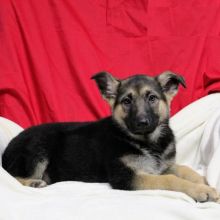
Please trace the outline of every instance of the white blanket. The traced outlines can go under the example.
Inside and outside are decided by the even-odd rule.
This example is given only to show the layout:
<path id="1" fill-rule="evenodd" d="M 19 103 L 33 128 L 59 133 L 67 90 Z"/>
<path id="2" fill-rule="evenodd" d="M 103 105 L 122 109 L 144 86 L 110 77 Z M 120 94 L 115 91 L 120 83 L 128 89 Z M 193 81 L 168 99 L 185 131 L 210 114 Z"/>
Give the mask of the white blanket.
<path id="1" fill-rule="evenodd" d="M 65 182 L 57 183 L 41 189 L 36 189 L 22 186 L 12 177 L 0 167 L 0 220 L 30 220 L 41 219 L 45 220 L 49 219 L 58 220 L 86 220 L 90 219 L 99 220 L 137 220 L 156 219 L 181 220 L 185 219 L 200 220 L 206 219 L 215 220 L 220 220 L 220 205 L 212 202 L 204 203 L 196 203 L 189 197 L 182 193 L 156 190 L 134 191 L 127 191 L 113 190 L 106 184 L 95 184 L 76 182 Z M 220 153 L 220 94 L 213 94 L 196 102 L 184 109 L 172 118 L 171 124 L 177 137 L 177 161 L 192 166 L 193 168 L 206 175 L 210 184 L 217 187 L 220 191 Z M 4 127 L 7 130 L 6 135 L 0 129 L 0 141 L 0 150 L 4 148 L 9 139 L 21 131 L 21 128 L 0 118 L 0 128 Z"/>

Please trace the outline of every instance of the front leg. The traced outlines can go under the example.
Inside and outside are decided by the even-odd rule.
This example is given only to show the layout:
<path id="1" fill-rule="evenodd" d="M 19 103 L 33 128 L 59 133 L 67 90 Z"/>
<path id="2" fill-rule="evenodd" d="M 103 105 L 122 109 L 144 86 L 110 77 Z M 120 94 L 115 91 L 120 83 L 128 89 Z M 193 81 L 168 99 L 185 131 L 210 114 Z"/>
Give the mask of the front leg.
<path id="1" fill-rule="evenodd" d="M 135 173 L 132 183 L 132 188 L 135 190 L 155 189 L 168 190 L 181 192 L 185 193 L 191 197 L 195 200 L 199 202 L 212 201 L 217 201 L 219 200 L 219 196 L 215 189 L 203 184 L 196 184 L 189 181 L 183 179 L 171 174 L 165 175 L 150 175 L 143 173 L 137 173 L 136 175 Z"/>
<path id="2" fill-rule="evenodd" d="M 116 161 L 109 166 L 108 167 L 108 180 L 111 185 L 113 189 L 134 190 L 150 190 L 154 189 L 167 190 L 176 191 L 185 193 L 197 201 L 201 202 L 210 201 L 217 201 L 219 198 L 219 196 L 215 189 L 203 184 L 196 184 L 189 181 L 183 179 L 171 174 L 165 175 L 150 175 L 143 172 L 139 172 L 131 169 L 127 167 L 120 161 Z"/>
<path id="3" fill-rule="evenodd" d="M 178 165 L 176 164 L 171 167 L 171 168 L 166 171 L 166 174 L 173 174 L 181 178 L 189 181 L 195 183 L 200 184 L 204 184 L 208 185 L 208 184 L 204 176 L 199 175 L 199 174 L 190 168 L 186 166 L 182 165 Z"/>

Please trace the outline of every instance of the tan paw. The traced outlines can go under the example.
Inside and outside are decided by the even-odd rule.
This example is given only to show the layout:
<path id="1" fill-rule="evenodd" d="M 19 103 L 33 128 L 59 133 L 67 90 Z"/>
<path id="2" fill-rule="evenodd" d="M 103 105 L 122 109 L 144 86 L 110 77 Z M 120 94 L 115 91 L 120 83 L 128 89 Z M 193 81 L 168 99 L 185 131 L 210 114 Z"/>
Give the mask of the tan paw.
<path id="1" fill-rule="evenodd" d="M 212 201 L 217 202 L 220 198 L 220 197 L 217 191 L 213 188 L 203 184 L 199 184 L 195 186 L 195 188 L 190 190 L 189 195 L 197 201 L 199 202 L 203 202 Z"/>

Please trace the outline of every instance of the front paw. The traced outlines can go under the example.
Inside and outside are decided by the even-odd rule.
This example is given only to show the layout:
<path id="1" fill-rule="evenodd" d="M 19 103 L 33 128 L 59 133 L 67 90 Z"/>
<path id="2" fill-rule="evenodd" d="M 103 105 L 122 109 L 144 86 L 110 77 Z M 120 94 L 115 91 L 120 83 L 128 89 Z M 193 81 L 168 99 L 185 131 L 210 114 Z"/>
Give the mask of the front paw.
<path id="1" fill-rule="evenodd" d="M 220 201 L 220 197 L 217 191 L 213 188 L 209 186 L 202 184 L 197 184 L 194 189 L 191 189 L 188 194 L 198 202 L 203 202 L 212 201 L 216 202 Z"/>

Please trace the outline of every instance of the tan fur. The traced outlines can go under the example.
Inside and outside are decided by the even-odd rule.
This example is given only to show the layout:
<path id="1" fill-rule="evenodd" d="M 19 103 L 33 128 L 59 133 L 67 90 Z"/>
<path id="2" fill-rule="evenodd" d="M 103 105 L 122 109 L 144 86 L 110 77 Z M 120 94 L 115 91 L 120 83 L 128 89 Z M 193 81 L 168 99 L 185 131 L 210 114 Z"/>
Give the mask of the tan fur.
<path id="1" fill-rule="evenodd" d="M 27 186 L 39 188 L 47 186 L 46 182 L 42 180 L 37 179 L 27 178 L 16 177 L 16 178 L 22 185 Z"/>
<path id="2" fill-rule="evenodd" d="M 167 103 L 163 100 L 161 100 L 159 101 L 158 112 L 160 114 L 158 114 L 160 117 L 159 121 L 161 122 L 168 118 L 169 116 L 169 107 Z"/>
<path id="3" fill-rule="evenodd" d="M 165 125 L 162 124 L 158 126 L 157 127 L 150 135 L 149 133 L 149 136 L 150 140 L 155 141 L 158 139 L 162 132 L 163 126 Z"/>
<path id="4" fill-rule="evenodd" d="M 117 104 L 116 107 L 115 105 L 113 109 L 112 107 L 112 113 L 117 122 L 124 127 L 125 127 L 124 120 L 125 116 L 126 118 L 126 113 L 125 113 L 121 104 Z M 137 94 L 136 93 L 136 92 L 133 88 L 129 88 L 126 93 L 126 94 L 130 94 L 129 93 L 133 95 Z"/>
<path id="5" fill-rule="evenodd" d="M 130 154 L 128 155 L 124 155 L 121 159 L 122 163 L 123 163 L 128 167 L 134 171 L 136 172 L 140 172 L 140 171 L 151 174 L 152 173 L 159 174 L 164 170 L 162 169 L 167 169 L 167 167 L 160 166 L 160 168 L 157 167 L 157 164 L 154 158 L 150 153 L 146 151 L 147 152 L 143 152 L 143 155 L 135 155 Z"/>
<path id="6" fill-rule="evenodd" d="M 115 102 L 115 98 L 108 98 L 103 95 L 102 94 L 103 99 L 105 99 L 107 101 L 111 108 L 113 107 Z"/>
<path id="7" fill-rule="evenodd" d="M 148 150 L 144 149 L 141 148 L 140 145 L 136 144 L 133 144 L 133 146 L 141 151 L 142 153 L 141 155 L 131 154 L 122 156 L 120 159 L 125 166 L 130 168 L 131 169 L 136 173 L 137 172 L 143 172 L 149 174 L 158 174 L 156 175 L 163 174 L 169 167 L 173 166 L 174 162 L 174 160 L 173 158 L 169 159 L 166 159 L 166 150 L 161 156 L 162 160 L 161 160 L 159 165 L 158 163 L 154 156 Z M 168 154 L 171 149 L 172 152 L 174 145 L 169 144 L 171 145 L 166 149 L 167 151 Z"/>
<path id="8" fill-rule="evenodd" d="M 131 87 L 127 88 L 127 89 L 125 93 L 126 94 L 132 94 L 132 96 L 137 96 L 138 95 L 138 91 L 134 88 Z"/>
<path id="9" fill-rule="evenodd" d="M 178 90 L 174 91 L 176 92 L 169 92 L 165 93 L 165 94 L 167 101 L 168 105 L 170 106 L 172 100 L 175 95 L 177 94 Z"/>
<path id="10" fill-rule="evenodd" d="M 113 115 L 115 120 L 121 125 L 126 128 L 126 125 L 124 123 L 124 118 L 126 117 L 126 113 L 125 113 L 121 104 L 117 104 L 119 105 L 116 105 L 113 111 Z"/>
<path id="11" fill-rule="evenodd" d="M 30 186 L 32 182 L 33 179 L 29 179 L 18 177 L 15 178 L 23 185 L 26 186 Z"/>
<path id="12" fill-rule="evenodd" d="M 139 92 L 141 96 L 142 95 L 145 95 L 148 91 L 152 91 L 152 88 L 149 86 L 144 85 L 144 87 L 143 85 Z M 154 92 L 158 95 L 155 91 Z"/>
<path id="13" fill-rule="evenodd" d="M 168 173 L 172 173 L 179 177 L 190 181 L 194 183 L 203 184 L 207 184 L 207 183 L 206 179 L 202 176 L 201 176 L 196 172 L 190 168 L 186 166 L 182 165 L 178 165 L 176 164 L 172 166 L 167 172 Z"/>
<path id="14" fill-rule="evenodd" d="M 135 177 L 133 181 L 133 186 L 135 190 L 155 189 L 166 190 L 177 191 L 185 193 L 196 200 L 201 202 L 204 201 L 210 200 L 211 201 L 217 201 L 219 198 L 219 196 L 215 189 L 203 184 L 196 184 L 191 182 L 187 180 L 182 179 L 172 174 L 164 175 L 149 175 L 142 172 L 140 172 L 135 175 Z"/>

